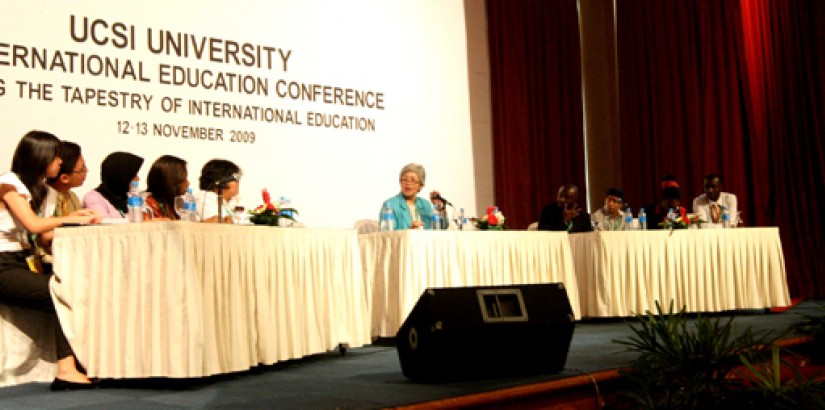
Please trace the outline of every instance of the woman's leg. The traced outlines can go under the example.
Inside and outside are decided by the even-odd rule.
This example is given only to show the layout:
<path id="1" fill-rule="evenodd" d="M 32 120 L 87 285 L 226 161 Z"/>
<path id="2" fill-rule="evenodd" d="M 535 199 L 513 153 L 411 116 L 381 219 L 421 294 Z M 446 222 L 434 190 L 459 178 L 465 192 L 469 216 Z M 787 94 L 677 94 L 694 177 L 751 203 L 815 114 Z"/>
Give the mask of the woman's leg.
<path id="1" fill-rule="evenodd" d="M 0 303 L 29 308 L 41 311 L 54 313 L 55 311 L 49 288 L 49 276 L 35 273 L 9 260 L 11 256 L 0 251 Z M 79 383 L 89 383 L 90 381 L 86 375 L 78 371 L 74 355 L 58 321 L 56 321 L 55 335 L 58 371 L 57 378 L 68 381 Z"/>

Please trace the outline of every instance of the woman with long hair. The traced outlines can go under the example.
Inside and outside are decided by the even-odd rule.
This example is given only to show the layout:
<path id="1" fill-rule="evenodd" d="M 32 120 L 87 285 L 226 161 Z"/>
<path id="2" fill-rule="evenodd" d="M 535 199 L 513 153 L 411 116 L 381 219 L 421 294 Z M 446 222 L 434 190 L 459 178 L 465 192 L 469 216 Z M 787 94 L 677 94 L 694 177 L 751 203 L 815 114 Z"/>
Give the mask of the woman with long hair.
<path id="1" fill-rule="evenodd" d="M 167 219 L 176 220 L 181 218 L 175 212 L 174 204 L 176 196 L 183 195 L 189 186 L 188 175 L 185 160 L 171 155 L 163 155 L 156 160 L 152 165 L 147 176 L 147 190 L 150 193 L 146 200 L 146 205 L 151 211 L 150 217 L 154 219 Z"/>
<path id="2" fill-rule="evenodd" d="M 32 272 L 27 261 L 32 255 L 29 235 L 50 235 L 55 228 L 67 223 L 82 224 L 99 222 L 100 218 L 95 212 L 81 209 L 68 216 L 42 218 L 38 215 L 47 193 L 45 178 L 57 176 L 62 162 L 57 152 L 61 142 L 54 135 L 40 131 L 32 131 L 23 136 L 14 152 L 11 171 L 0 176 L 0 303 L 24 307 L 51 313 L 55 311 L 49 288 L 50 276 Z M 82 389 L 94 387 L 94 383 L 84 374 L 78 370 L 74 355 L 61 327 L 56 325 L 57 376 L 51 386 L 52 390 Z"/>

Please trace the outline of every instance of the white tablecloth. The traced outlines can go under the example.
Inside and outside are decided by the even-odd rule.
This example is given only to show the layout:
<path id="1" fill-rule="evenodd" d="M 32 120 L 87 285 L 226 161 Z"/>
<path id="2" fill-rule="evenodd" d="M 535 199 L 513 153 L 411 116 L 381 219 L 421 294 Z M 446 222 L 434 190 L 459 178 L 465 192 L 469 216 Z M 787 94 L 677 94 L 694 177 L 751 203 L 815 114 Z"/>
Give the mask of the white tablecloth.
<path id="1" fill-rule="evenodd" d="M 603 317 L 628 316 L 654 310 L 657 300 L 666 312 L 672 300 L 675 311 L 683 307 L 689 312 L 715 312 L 740 309 L 756 309 L 790 305 L 782 247 L 777 228 L 740 228 L 736 229 L 705 229 L 605 232 L 595 232 L 569 235 L 578 278 L 582 315 L 586 317 Z"/>
<path id="2" fill-rule="evenodd" d="M 92 377 L 116 378 L 165 377 L 198 377 L 247 369 L 258 364 L 268 364 L 334 349 L 341 342 L 356 348 L 370 342 L 368 315 L 355 230 L 282 228 L 177 222 L 155 222 L 151 223 L 57 229 L 54 245 L 56 279 L 51 287 L 61 322 L 76 354 Z"/>
<path id="3" fill-rule="evenodd" d="M 488 286 L 561 282 L 565 285 L 570 303 L 576 318 L 580 318 L 578 286 L 566 232 L 510 231 L 434 231 L 406 230 L 386 233 L 382 232 L 359 235 L 366 288 L 372 296 L 369 301 L 372 314 L 372 335 L 376 337 L 390 337 L 394 336 L 424 290 L 433 287 Z"/>

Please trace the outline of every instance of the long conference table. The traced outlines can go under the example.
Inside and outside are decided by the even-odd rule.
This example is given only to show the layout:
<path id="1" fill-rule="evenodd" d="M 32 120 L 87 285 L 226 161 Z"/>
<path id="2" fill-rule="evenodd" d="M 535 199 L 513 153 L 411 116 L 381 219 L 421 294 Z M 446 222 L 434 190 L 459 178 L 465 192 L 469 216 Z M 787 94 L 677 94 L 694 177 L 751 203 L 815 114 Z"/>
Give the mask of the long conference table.
<path id="1" fill-rule="evenodd" d="M 736 310 L 760 309 L 790 305 L 784 260 L 778 228 L 698 229 L 601 232 L 570 234 L 570 240 L 580 292 L 581 309 L 583 317 L 619 317 L 656 312 L 656 302 L 666 313 L 673 306 L 674 311 L 684 310 L 688 312 L 716 312 Z"/>
<path id="2" fill-rule="evenodd" d="M 61 323 L 76 355 L 92 377 L 115 378 L 173 377 L 178 378 L 199 377 L 248 369 L 259 364 L 269 364 L 335 349 L 343 342 L 354 348 L 371 342 L 356 231 L 352 229 L 309 229 L 172 222 L 147 223 L 58 229 L 53 243 L 55 276 L 51 288 Z"/>
<path id="3" fill-rule="evenodd" d="M 527 231 L 484 232 L 437 231 L 401 231 L 358 235 L 354 229 L 281 228 L 176 222 L 151 223 L 57 229 L 53 246 L 55 255 L 52 294 L 62 326 L 76 354 L 93 378 L 198 377 L 237 371 L 336 349 L 341 342 L 353 347 L 369 344 L 376 337 L 393 337 L 426 287 L 522 285 L 553 282 L 564 284 L 575 317 L 621 317 L 654 310 L 656 302 L 695 312 L 766 308 L 790 304 L 778 228 L 574 233 Z M 41 350 L 10 322 L 30 323 L 30 312 L 0 306 L 3 362 L 1 385 L 53 378 L 53 349 Z M 25 364 L 34 352 L 41 358 Z M 31 368 L 28 375 L 14 373 Z"/>
<path id="4" fill-rule="evenodd" d="M 359 235 L 361 254 L 367 291 L 371 296 L 369 309 L 372 313 L 372 334 L 376 337 L 393 337 L 415 305 L 424 290 L 433 287 L 488 286 L 546 283 L 563 283 L 576 319 L 580 318 L 579 291 L 567 232 L 507 231 L 437 231 L 407 230 L 391 232 L 379 232 Z"/>

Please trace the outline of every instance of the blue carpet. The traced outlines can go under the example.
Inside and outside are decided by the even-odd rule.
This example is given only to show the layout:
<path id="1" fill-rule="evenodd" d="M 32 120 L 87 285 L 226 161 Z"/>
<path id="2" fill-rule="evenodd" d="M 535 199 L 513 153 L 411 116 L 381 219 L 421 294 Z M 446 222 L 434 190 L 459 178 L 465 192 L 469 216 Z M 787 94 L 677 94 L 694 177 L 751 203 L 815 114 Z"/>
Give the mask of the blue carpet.
<path id="1" fill-rule="evenodd" d="M 630 319 L 581 320 L 576 326 L 565 369 L 561 373 L 428 384 L 414 383 L 402 375 L 395 347 L 385 341 L 370 346 L 348 350 L 345 356 L 336 351 L 269 366 L 261 366 L 249 371 L 196 380 L 134 380 L 111 382 L 103 388 L 89 391 L 51 393 L 47 384 L 33 383 L 0 389 L 0 409 L 184 409 L 203 408 L 364 409 L 384 408 L 466 395 L 613 369 L 628 365 L 635 355 L 612 341 L 631 337 Z M 785 312 L 748 311 L 716 316 L 733 318 L 737 332 L 749 328 L 758 331 L 782 332 L 800 320 L 803 314 L 822 315 L 825 311 L 818 302 L 806 301 Z"/>

